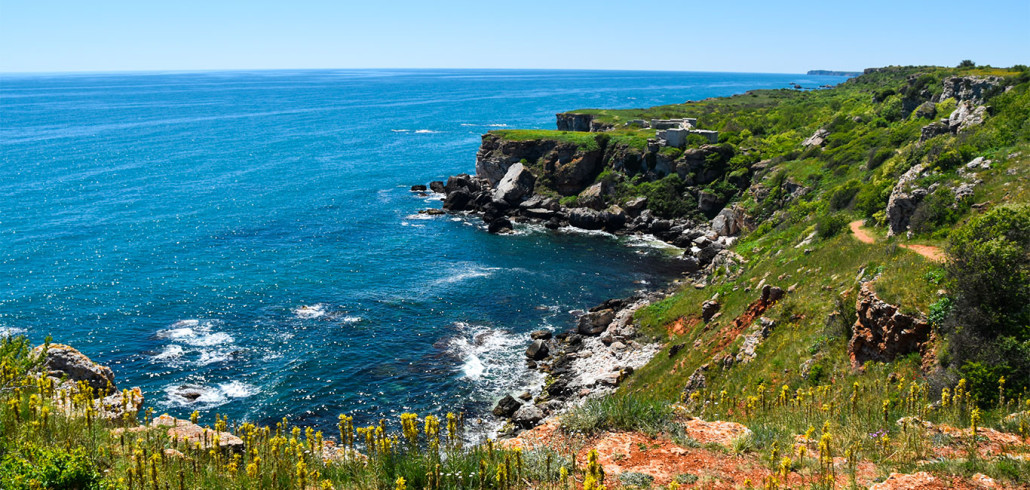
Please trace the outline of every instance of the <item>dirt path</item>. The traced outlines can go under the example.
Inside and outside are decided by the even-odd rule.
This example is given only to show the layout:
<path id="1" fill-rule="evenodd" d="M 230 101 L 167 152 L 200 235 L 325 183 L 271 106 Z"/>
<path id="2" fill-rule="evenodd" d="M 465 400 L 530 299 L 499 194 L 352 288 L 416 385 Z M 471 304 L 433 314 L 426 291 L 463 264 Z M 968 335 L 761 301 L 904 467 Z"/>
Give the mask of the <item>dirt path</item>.
<path id="1" fill-rule="evenodd" d="M 862 224 L 862 220 L 856 220 L 849 224 L 851 230 L 856 239 L 863 243 L 870 244 L 875 243 L 875 238 L 866 231 L 861 228 Z"/>
<path id="2" fill-rule="evenodd" d="M 907 244 L 901 244 L 900 246 L 910 250 L 934 262 L 945 262 L 945 257 L 944 252 L 938 247 L 929 245 Z M 857 220 L 850 223 L 849 226 L 855 238 L 863 243 L 872 244 L 876 241 L 874 237 L 862 228 L 862 220 Z"/>

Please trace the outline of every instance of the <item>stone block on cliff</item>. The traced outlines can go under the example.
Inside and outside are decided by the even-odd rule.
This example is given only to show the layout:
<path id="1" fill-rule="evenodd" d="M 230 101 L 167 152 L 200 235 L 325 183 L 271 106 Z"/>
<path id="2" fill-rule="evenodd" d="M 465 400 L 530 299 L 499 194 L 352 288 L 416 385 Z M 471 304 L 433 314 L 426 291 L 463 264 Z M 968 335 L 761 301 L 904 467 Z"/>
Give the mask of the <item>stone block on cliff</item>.
<path id="1" fill-rule="evenodd" d="M 698 195 L 698 209 L 703 213 L 710 216 L 713 215 L 722 209 L 725 201 L 718 195 L 708 191 L 700 191 Z"/>
<path id="2" fill-rule="evenodd" d="M 84 382 L 93 389 L 95 395 L 100 396 L 112 393 L 115 388 L 115 382 L 114 375 L 111 369 L 96 363 L 73 347 L 61 344 L 50 344 L 43 361 L 43 367 L 49 376 L 57 378 L 65 378 L 73 383 Z M 41 355 L 44 346 L 38 346 L 33 351 L 35 355 Z"/>
<path id="3" fill-rule="evenodd" d="M 626 213 L 620 206 L 612 205 L 602 211 L 600 216 L 604 223 L 605 230 L 609 232 L 614 232 L 620 230 L 625 226 L 627 219 Z"/>
<path id="4" fill-rule="evenodd" d="M 624 204 L 623 208 L 629 216 L 636 217 L 647 208 L 648 201 L 646 197 L 640 196 L 642 197 L 637 197 L 628 201 Z"/>
<path id="5" fill-rule="evenodd" d="M 867 361 L 889 362 L 899 356 L 920 351 L 923 345 L 930 338 L 931 328 L 925 319 L 901 313 L 898 308 L 883 301 L 873 292 L 871 281 L 862 284 L 856 303 L 857 320 L 853 327 L 853 335 L 848 345 L 848 353 L 854 368 L 860 368 Z"/>
<path id="6" fill-rule="evenodd" d="M 924 142 L 936 136 L 950 134 L 950 129 L 947 123 L 947 119 L 931 123 L 921 128 L 920 143 Z"/>
<path id="7" fill-rule="evenodd" d="M 615 318 L 615 312 L 611 309 L 605 309 L 585 314 L 579 318 L 577 332 L 584 335 L 598 335 L 605 331 Z"/>
<path id="8" fill-rule="evenodd" d="M 532 195 L 536 180 L 536 178 L 522 163 L 516 163 L 509 168 L 497 186 L 493 194 L 494 200 L 503 201 L 516 206 L 526 198 Z"/>

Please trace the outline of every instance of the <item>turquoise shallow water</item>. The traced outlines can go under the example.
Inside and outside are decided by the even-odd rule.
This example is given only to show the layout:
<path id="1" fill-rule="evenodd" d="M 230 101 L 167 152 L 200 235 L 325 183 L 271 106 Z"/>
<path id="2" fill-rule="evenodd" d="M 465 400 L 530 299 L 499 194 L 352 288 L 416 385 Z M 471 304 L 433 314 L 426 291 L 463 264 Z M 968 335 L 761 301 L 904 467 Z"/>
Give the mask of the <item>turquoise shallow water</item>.
<path id="1" fill-rule="evenodd" d="M 808 87 L 843 81 L 840 77 L 746 74 L 548 71 L 339 71 L 302 71 L 0 76 L 0 331 L 69 343 L 115 370 L 120 386 L 141 385 L 155 410 L 184 416 L 195 409 L 264 423 L 285 416 L 329 427 L 339 412 L 353 413 L 361 424 L 402 410 L 483 412 L 501 395 L 533 380 L 521 361 L 529 331 L 540 328 L 566 329 L 576 320 L 570 311 L 665 282 L 675 275 L 675 262 L 641 243 L 596 236 L 523 230 L 516 236 L 488 236 L 475 221 L 443 217 L 422 220 L 417 211 L 440 203 L 408 192 L 408 186 L 472 170 L 481 134 L 495 127 L 554 128 L 554 113 L 584 107 L 643 107 L 798 83 Z M 178 395 L 184 385 L 201 395 L 192 401 Z"/>

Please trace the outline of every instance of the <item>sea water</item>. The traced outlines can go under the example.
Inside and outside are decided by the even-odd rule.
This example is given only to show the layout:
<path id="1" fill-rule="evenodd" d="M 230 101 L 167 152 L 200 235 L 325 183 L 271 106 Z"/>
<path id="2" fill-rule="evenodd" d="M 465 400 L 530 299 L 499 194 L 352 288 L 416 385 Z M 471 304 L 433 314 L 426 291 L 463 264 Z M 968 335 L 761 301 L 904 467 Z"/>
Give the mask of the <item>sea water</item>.
<path id="1" fill-rule="evenodd" d="M 477 70 L 330 70 L 186 73 L 0 75 L 0 335 L 25 334 L 38 343 L 48 337 L 73 346 L 115 371 L 119 387 L 141 386 L 149 407 L 176 415 L 223 413 L 234 419 L 268 423 L 283 417 L 329 429 L 339 413 L 350 413 L 360 425 L 404 412 L 485 414 L 499 397 L 540 381 L 524 364 L 524 350 L 533 329 L 566 330 L 575 324 L 576 310 L 667 283 L 679 273 L 676 261 L 658 247 L 598 234 L 558 233 L 520 227 L 515 235 L 490 236 L 476 218 L 419 215 L 418 210 L 440 206 L 439 195 L 412 193 L 409 187 L 463 172 L 472 173 L 481 134 L 498 128 L 554 128 L 554 113 L 573 109 L 645 107 L 799 83 L 807 88 L 843 81 L 840 77 L 712 73 Z"/>

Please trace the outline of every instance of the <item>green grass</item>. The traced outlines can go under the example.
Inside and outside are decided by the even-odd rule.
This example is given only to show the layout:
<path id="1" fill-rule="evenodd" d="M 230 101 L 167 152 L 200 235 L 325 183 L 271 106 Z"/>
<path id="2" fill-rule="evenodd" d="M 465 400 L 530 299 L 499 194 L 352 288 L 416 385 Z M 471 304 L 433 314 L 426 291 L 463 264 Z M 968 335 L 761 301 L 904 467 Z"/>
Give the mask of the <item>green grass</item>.
<path id="1" fill-rule="evenodd" d="M 601 149 L 596 140 L 597 133 L 573 132 L 550 130 L 535 130 L 511 129 L 509 130 L 496 130 L 490 131 L 490 133 L 504 139 L 515 141 L 544 140 L 552 140 L 564 143 L 569 143 L 581 146 L 584 151 L 595 151 Z"/>

